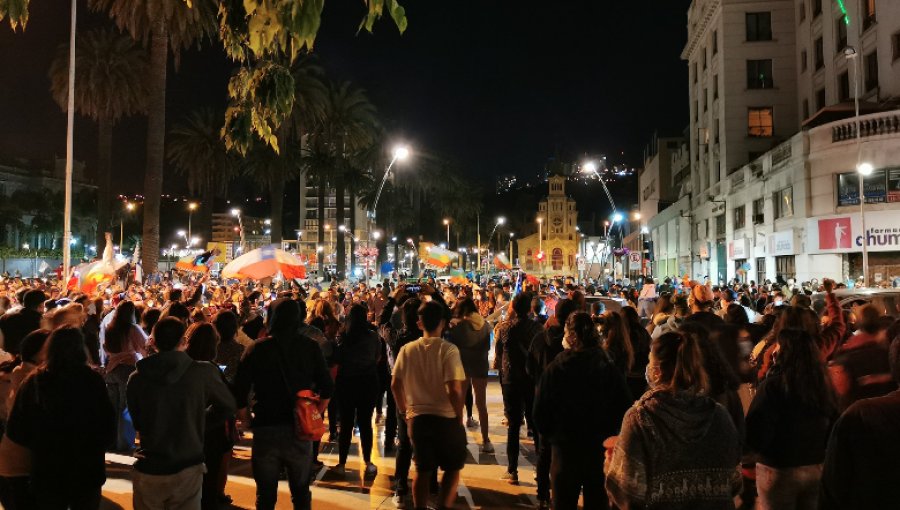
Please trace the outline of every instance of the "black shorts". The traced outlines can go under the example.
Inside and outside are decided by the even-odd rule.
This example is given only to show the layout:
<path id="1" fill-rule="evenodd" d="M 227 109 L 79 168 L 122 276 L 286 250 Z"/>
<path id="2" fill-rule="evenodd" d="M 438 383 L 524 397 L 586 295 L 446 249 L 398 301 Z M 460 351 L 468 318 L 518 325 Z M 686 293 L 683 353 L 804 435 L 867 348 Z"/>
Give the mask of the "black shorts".
<path id="1" fill-rule="evenodd" d="M 436 470 L 438 466 L 445 471 L 460 471 L 464 466 L 468 455 L 467 444 L 467 433 L 460 420 L 456 418 L 447 418 L 434 415 L 420 415 L 412 419 L 412 440 L 416 470 L 429 472 Z"/>

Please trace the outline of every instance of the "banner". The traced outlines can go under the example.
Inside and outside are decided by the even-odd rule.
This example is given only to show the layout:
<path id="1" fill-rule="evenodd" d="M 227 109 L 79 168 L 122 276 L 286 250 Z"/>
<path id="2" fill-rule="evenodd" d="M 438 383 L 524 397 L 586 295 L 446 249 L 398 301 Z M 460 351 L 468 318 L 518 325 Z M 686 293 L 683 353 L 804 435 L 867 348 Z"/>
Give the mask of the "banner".
<path id="1" fill-rule="evenodd" d="M 895 211 L 874 211 L 865 213 L 866 231 L 863 236 L 862 221 L 860 213 L 853 213 L 811 218 L 807 219 L 807 253 L 858 253 L 862 248 L 864 240 L 869 251 L 882 252 L 900 250 L 900 214 Z"/>
<path id="2" fill-rule="evenodd" d="M 642 254 L 639 252 L 632 252 L 628 254 L 629 264 L 629 271 L 636 271 L 641 269 Z"/>
<path id="3" fill-rule="evenodd" d="M 228 248 L 225 242 L 208 242 L 207 245 L 206 250 L 212 253 L 213 257 L 212 261 L 216 263 L 222 264 L 226 264 L 228 262 L 227 259 Z"/>

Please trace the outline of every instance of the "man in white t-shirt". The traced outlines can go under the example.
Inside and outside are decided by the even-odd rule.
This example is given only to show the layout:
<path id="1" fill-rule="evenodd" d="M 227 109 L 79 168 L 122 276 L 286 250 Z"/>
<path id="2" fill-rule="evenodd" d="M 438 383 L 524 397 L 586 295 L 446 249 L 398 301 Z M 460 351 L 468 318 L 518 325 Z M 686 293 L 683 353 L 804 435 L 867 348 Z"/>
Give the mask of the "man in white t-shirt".
<path id="1" fill-rule="evenodd" d="M 395 362 L 391 386 L 399 413 L 405 414 L 414 453 L 417 474 L 412 491 L 415 508 L 426 508 L 429 495 L 429 483 L 432 473 L 439 467 L 444 470 L 440 491 L 439 508 L 452 508 L 456 498 L 459 475 L 467 457 L 466 432 L 463 423 L 464 392 L 463 385 L 465 375 L 458 350 L 454 345 L 441 339 L 441 334 L 445 325 L 443 305 L 432 301 L 422 305 L 418 312 L 418 326 L 424 333 L 423 337 L 404 346 L 400 351 Z"/>

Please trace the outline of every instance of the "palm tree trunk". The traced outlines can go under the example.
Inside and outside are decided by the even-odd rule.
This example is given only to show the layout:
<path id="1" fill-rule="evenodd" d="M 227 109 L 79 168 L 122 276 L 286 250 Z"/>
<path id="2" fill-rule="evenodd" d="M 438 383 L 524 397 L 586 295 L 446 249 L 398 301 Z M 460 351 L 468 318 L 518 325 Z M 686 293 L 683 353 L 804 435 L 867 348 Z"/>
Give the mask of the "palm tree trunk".
<path id="1" fill-rule="evenodd" d="M 318 178 L 317 201 L 317 238 L 319 246 L 325 246 L 325 220 L 326 180 L 321 174 Z M 320 276 L 325 277 L 325 251 L 319 252 L 317 246 L 316 251 L 318 263 L 318 271 Z"/>
<path id="2" fill-rule="evenodd" d="M 199 230 L 205 241 L 212 242 L 212 223 L 216 194 L 214 189 L 210 186 L 205 186 L 201 195 L 201 203 L 199 213 L 200 228 L 195 230 Z"/>
<path id="3" fill-rule="evenodd" d="M 111 176 L 111 164 L 113 127 L 112 122 L 104 118 L 100 118 L 98 125 L 98 164 L 97 219 L 96 246 L 103 246 L 105 232 L 110 230 Z"/>
<path id="4" fill-rule="evenodd" d="M 155 23 L 152 31 L 150 45 L 150 60 L 147 145 L 147 163 L 144 188 L 144 220 L 142 241 L 142 261 L 145 274 L 156 273 L 159 254 L 160 230 L 160 206 L 162 190 L 166 108 L 166 85 L 168 38 L 166 22 L 161 20 Z"/>
<path id="5" fill-rule="evenodd" d="M 351 188 L 349 191 L 350 214 L 349 221 L 349 232 L 351 233 L 350 242 L 350 273 L 351 275 L 355 273 L 355 255 L 357 247 L 356 244 L 356 196 Z"/>
<path id="6" fill-rule="evenodd" d="M 344 212 L 344 201 L 345 185 L 342 176 L 335 179 L 335 194 L 336 198 L 335 202 L 336 210 L 336 226 L 339 230 L 335 233 L 336 237 L 336 254 L 337 258 L 336 267 L 336 272 L 339 279 L 344 279 L 346 271 L 346 257 L 345 232 L 340 232 L 339 227 L 344 224 L 345 219 Z"/>
<path id="7" fill-rule="evenodd" d="M 270 195 L 271 205 L 271 243 L 280 246 L 282 241 L 283 230 L 283 210 L 285 183 L 283 179 L 279 178 L 271 183 Z"/>

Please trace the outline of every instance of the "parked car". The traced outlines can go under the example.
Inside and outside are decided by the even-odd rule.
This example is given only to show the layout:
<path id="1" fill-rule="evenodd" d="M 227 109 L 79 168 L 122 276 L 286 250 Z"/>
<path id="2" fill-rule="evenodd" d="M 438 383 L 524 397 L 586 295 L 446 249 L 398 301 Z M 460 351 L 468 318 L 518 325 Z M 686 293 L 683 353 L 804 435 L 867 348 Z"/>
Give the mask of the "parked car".
<path id="1" fill-rule="evenodd" d="M 850 310 L 855 306 L 859 306 L 865 304 L 872 304 L 877 307 L 882 314 L 896 318 L 900 318 L 900 288 L 878 289 L 851 289 L 844 288 L 833 291 L 841 305 L 842 309 Z M 824 293 L 814 293 L 812 296 L 812 302 L 814 303 L 819 300 L 824 300 Z"/>

